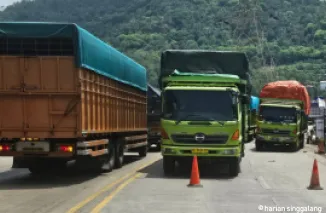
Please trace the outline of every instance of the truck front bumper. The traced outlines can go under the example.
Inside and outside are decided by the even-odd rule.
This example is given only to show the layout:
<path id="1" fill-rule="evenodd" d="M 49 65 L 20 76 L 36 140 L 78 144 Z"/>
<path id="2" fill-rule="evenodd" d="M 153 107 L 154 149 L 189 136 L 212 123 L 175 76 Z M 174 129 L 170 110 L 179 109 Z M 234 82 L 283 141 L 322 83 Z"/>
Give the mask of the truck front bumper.
<path id="1" fill-rule="evenodd" d="M 190 146 L 186 146 L 170 145 L 162 144 L 162 148 L 161 152 L 163 156 L 195 156 L 195 155 L 199 157 L 235 157 L 240 158 L 241 154 L 241 147 L 239 146 L 216 147 L 206 147 Z"/>
<path id="2" fill-rule="evenodd" d="M 298 140 L 297 137 L 292 137 L 286 136 L 288 137 L 280 136 L 262 135 L 257 135 L 256 138 L 259 142 L 263 142 L 269 144 L 292 144 L 297 143 Z"/>

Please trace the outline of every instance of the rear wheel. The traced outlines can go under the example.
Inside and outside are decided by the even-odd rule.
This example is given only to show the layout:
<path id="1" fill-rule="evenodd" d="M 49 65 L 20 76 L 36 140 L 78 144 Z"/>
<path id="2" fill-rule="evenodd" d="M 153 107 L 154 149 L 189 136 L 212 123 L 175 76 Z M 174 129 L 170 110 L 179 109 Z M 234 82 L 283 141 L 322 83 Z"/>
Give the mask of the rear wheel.
<path id="1" fill-rule="evenodd" d="M 255 144 L 255 146 L 257 151 L 262 151 L 263 147 L 263 143 L 260 141 L 256 139 Z"/>
<path id="2" fill-rule="evenodd" d="M 116 168 L 121 168 L 123 166 L 124 160 L 124 145 L 122 143 L 118 143 L 116 147 L 117 147 L 116 150 L 116 159 L 115 164 Z"/>
<path id="3" fill-rule="evenodd" d="M 160 152 L 161 150 L 161 143 L 157 143 L 156 146 L 156 151 Z"/>
<path id="4" fill-rule="evenodd" d="M 305 135 L 302 135 L 300 138 L 300 149 L 303 149 L 304 147 L 305 139 Z"/>
<path id="5" fill-rule="evenodd" d="M 109 152 L 108 155 L 104 156 L 103 157 L 103 162 L 101 168 L 102 172 L 111 172 L 113 170 L 115 163 L 116 154 L 115 149 L 113 145 L 112 144 L 109 148 Z"/>
<path id="6" fill-rule="evenodd" d="M 138 152 L 140 157 L 146 157 L 147 155 L 148 150 L 148 146 L 146 146 L 148 145 L 144 146 L 138 149 L 140 150 Z"/>
<path id="7" fill-rule="evenodd" d="M 163 156 L 163 166 L 164 174 L 167 175 L 172 175 L 174 173 L 175 169 L 175 159 L 173 157 L 169 156 Z"/>

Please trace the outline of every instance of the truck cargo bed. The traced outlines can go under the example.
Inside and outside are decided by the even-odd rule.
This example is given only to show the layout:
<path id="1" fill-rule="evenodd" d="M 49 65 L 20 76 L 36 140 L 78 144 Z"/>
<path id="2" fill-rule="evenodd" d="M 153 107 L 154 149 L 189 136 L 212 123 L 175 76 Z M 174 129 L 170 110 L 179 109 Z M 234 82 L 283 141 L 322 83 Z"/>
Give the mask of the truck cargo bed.
<path id="1" fill-rule="evenodd" d="M 0 58 L 0 137 L 11 138 L 74 138 L 89 134 L 137 131 L 145 131 L 147 126 L 146 121 L 146 92 L 103 76 L 84 68 L 76 68 L 74 56 L 39 56 L 31 57 L 2 55 Z"/>

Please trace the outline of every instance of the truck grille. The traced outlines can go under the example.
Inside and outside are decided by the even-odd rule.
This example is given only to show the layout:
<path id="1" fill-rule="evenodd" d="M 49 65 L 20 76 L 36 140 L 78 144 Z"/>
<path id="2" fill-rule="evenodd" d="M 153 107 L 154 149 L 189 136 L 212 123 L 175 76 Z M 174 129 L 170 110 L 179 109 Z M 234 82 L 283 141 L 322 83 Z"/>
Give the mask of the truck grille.
<path id="1" fill-rule="evenodd" d="M 267 134 L 283 135 L 290 135 L 290 132 L 292 132 L 288 130 L 284 130 L 270 129 L 262 129 L 262 133 Z"/>
<path id="2" fill-rule="evenodd" d="M 229 136 L 227 135 L 205 135 L 205 139 L 202 141 L 197 141 L 195 138 L 196 135 L 194 134 L 172 134 L 171 136 L 173 141 L 176 143 L 195 144 L 225 144 L 227 141 Z"/>

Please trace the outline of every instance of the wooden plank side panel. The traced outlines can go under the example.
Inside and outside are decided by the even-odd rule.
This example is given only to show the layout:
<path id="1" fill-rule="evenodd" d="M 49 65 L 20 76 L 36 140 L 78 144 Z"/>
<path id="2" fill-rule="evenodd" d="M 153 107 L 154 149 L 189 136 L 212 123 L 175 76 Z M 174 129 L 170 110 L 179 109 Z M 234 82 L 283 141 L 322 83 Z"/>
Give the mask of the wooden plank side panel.
<path id="1" fill-rule="evenodd" d="M 0 59 L 0 105 L 0 137 L 14 138 L 25 137 L 52 138 L 73 138 L 81 134 L 80 115 L 79 117 L 81 107 L 79 82 L 77 74 L 78 69 L 74 68 L 74 57 L 16 57 L 2 56 Z"/>
<path id="2" fill-rule="evenodd" d="M 74 64 L 74 57 L 62 57 L 64 56 L 56 57 L 43 57 L 39 57 L 25 58 L 24 63 L 24 82 L 26 85 L 26 91 L 41 92 L 46 93 L 50 92 L 59 93 L 76 93 L 78 90 L 77 84 L 78 82 L 77 70 Z"/>
<path id="3" fill-rule="evenodd" d="M 69 104 L 76 96 L 58 95 L 54 96 L 38 95 L 32 95 L 31 96 L 21 95 L 14 96 L 10 95 L 0 96 L 0 137 L 15 138 L 27 137 L 38 138 L 72 138 L 76 137 L 78 125 L 78 106 L 68 114 L 64 115 Z"/>
<path id="4" fill-rule="evenodd" d="M 82 131 L 90 133 L 133 131 L 141 131 L 146 129 L 147 125 L 146 108 L 147 106 L 146 93 L 108 78 L 96 74 L 86 69 L 80 69 L 80 76 L 82 95 L 82 102 L 81 106 L 82 118 Z"/>
<path id="5" fill-rule="evenodd" d="M 22 83 L 23 83 L 23 74 L 22 76 L 23 68 L 23 60 L 21 57 L 11 56 L 0 56 L 0 93 L 2 92 L 15 91 L 19 91 Z"/>

